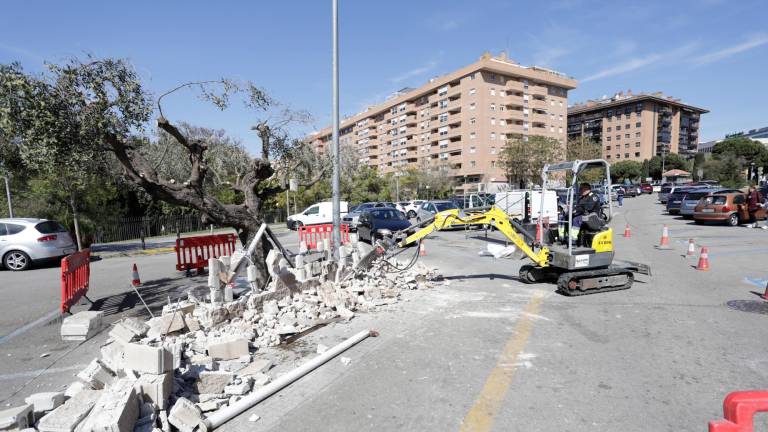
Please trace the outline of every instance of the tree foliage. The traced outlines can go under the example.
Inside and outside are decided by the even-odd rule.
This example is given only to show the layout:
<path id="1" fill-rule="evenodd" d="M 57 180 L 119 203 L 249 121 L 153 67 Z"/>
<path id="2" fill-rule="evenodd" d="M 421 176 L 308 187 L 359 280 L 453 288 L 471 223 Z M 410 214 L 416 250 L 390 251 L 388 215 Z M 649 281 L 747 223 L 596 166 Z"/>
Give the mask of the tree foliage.
<path id="1" fill-rule="evenodd" d="M 529 136 L 527 142 L 521 134 L 508 139 L 499 156 L 499 160 L 508 182 L 514 184 L 520 184 L 521 188 L 531 184 L 538 184 L 541 180 L 541 172 L 545 164 L 562 160 L 563 150 L 562 145 L 555 139 L 537 135 Z"/>
<path id="2" fill-rule="evenodd" d="M 628 181 L 633 182 L 637 181 L 642 176 L 643 170 L 642 163 L 634 160 L 623 160 L 615 163 L 611 165 L 611 170 L 610 170 L 612 182 Z"/>
<path id="3" fill-rule="evenodd" d="M 578 137 L 569 139 L 567 143 L 567 155 L 566 159 L 569 161 L 578 160 L 598 159 L 602 157 L 602 152 L 601 143 L 597 141 L 594 137 Z"/>

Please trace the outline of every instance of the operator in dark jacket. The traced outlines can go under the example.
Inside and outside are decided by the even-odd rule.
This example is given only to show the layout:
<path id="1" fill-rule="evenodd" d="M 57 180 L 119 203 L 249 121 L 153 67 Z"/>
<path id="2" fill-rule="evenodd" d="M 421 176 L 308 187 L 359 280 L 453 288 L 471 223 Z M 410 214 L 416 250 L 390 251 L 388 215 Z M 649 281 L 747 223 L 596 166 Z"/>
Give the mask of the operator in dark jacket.
<path id="1" fill-rule="evenodd" d="M 581 183 L 579 188 L 580 196 L 573 208 L 571 237 L 576 240 L 577 245 L 581 243 L 581 236 L 582 232 L 581 227 L 584 219 L 588 218 L 595 223 L 599 220 L 598 213 L 601 207 L 600 198 L 591 191 L 591 187 L 589 183 Z"/>

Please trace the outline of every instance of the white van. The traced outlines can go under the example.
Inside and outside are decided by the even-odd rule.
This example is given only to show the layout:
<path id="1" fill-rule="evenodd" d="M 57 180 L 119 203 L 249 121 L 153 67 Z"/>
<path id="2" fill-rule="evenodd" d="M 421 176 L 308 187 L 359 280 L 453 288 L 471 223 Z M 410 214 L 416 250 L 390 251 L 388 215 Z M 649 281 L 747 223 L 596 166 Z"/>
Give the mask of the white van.
<path id="1" fill-rule="evenodd" d="M 287 223 L 288 228 L 294 230 L 303 225 L 329 224 L 333 222 L 333 216 L 332 209 L 333 205 L 331 201 L 324 201 L 312 205 L 300 213 L 288 216 Z M 348 202 L 344 201 L 340 201 L 340 216 L 343 217 L 348 211 Z"/>

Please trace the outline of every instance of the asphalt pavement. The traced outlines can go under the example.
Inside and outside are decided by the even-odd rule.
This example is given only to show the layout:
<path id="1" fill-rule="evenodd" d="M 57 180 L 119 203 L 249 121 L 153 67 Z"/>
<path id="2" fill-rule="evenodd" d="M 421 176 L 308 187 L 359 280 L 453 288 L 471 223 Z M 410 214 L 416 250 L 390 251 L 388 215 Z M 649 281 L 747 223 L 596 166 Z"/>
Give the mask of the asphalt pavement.
<path id="1" fill-rule="evenodd" d="M 335 359 L 220 428 L 224 431 L 269 431 L 444 430 L 639 431 L 653 430 L 704 431 L 707 421 L 720 417 L 723 397 L 730 391 L 768 387 L 768 303 L 760 298 L 767 278 L 768 231 L 740 227 L 700 226 L 678 217 L 666 216 L 653 195 L 627 199 L 612 221 L 617 258 L 650 263 L 654 276 L 640 276 L 631 290 L 571 298 L 555 293 L 553 284 L 522 284 L 516 276 L 523 261 L 479 256 L 489 242 L 503 242 L 499 234 L 470 231 L 439 232 L 429 237 L 422 263 L 439 268 L 446 281 L 431 289 L 405 292 L 401 302 L 371 313 L 358 313 L 352 321 L 326 326 L 285 347 L 285 360 L 274 373 L 281 373 L 313 356 L 318 342 L 330 346 L 363 329 L 376 328 L 381 336 L 367 339 L 343 354 L 353 360 L 348 366 Z M 35 339 L 38 329 L 0 345 L 0 355 L 15 359 L 0 366 L 0 401 L 24 384 L 26 394 L 63 385 L 98 349 L 99 338 L 75 348 L 56 340 L 57 325 L 47 326 L 49 338 Z M 196 282 L 170 270 L 173 255 L 137 257 L 143 278 L 164 280 L 158 302 L 168 292 L 183 292 L 183 285 Z M 98 284 L 108 299 L 121 295 L 133 258 L 115 258 L 94 264 L 93 269 L 104 268 L 104 280 Z M 44 315 L 50 306 L 36 306 L 24 288 L 2 282 L 3 289 L 14 286 L 1 312 L 13 315 L 16 308 L 27 308 L 27 319 L 0 321 L 6 330 Z M 695 270 L 696 258 L 684 255 L 690 238 L 709 248 L 711 271 Z M 669 224 L 672 250 L 657 250 L 663 224 Z M 627 222 L 632 228 L 632 238 L 621 237 Z M 26 282 L 29 290 L 39 295 L 44 291 Z M 59 350 L 42 359 L 38 355 L 53 348 Z M 262 418 L 254 423 L 247 420 L 253 412 Z M 295 233 L 284 233 L 284 240 L 294 240 Z M 66 354 L 41 373 L 61 352 Z M 119 313 L 138 313 L 135 306 Z"/>

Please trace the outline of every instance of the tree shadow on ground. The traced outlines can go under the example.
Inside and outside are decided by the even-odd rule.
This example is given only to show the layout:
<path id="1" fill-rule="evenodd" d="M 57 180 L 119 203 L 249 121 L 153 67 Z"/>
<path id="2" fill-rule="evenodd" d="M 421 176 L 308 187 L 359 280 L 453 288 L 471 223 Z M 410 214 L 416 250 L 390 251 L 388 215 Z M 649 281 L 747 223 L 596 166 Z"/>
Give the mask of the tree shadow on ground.
<path id="1" fill-rule="evenodd" d="M 190 287 L 186 285 L 181 285 L 175 284 L 176 280 L 171 278 L 163 278 L 148 282 L 137 288 L 140 294 L 153 314 L 157 315 L 162 311 L 162 307 L 167 304 L 169 296 L 172 301 L 185 293 Z M 133 289 L 128 289 L 120 293 L 94 300 L 89 310 L 94 311 L 102 311 L 107 316 L 114 315 L 134 310 L 133 316 L 149 316 L 148 312 Z"/>

